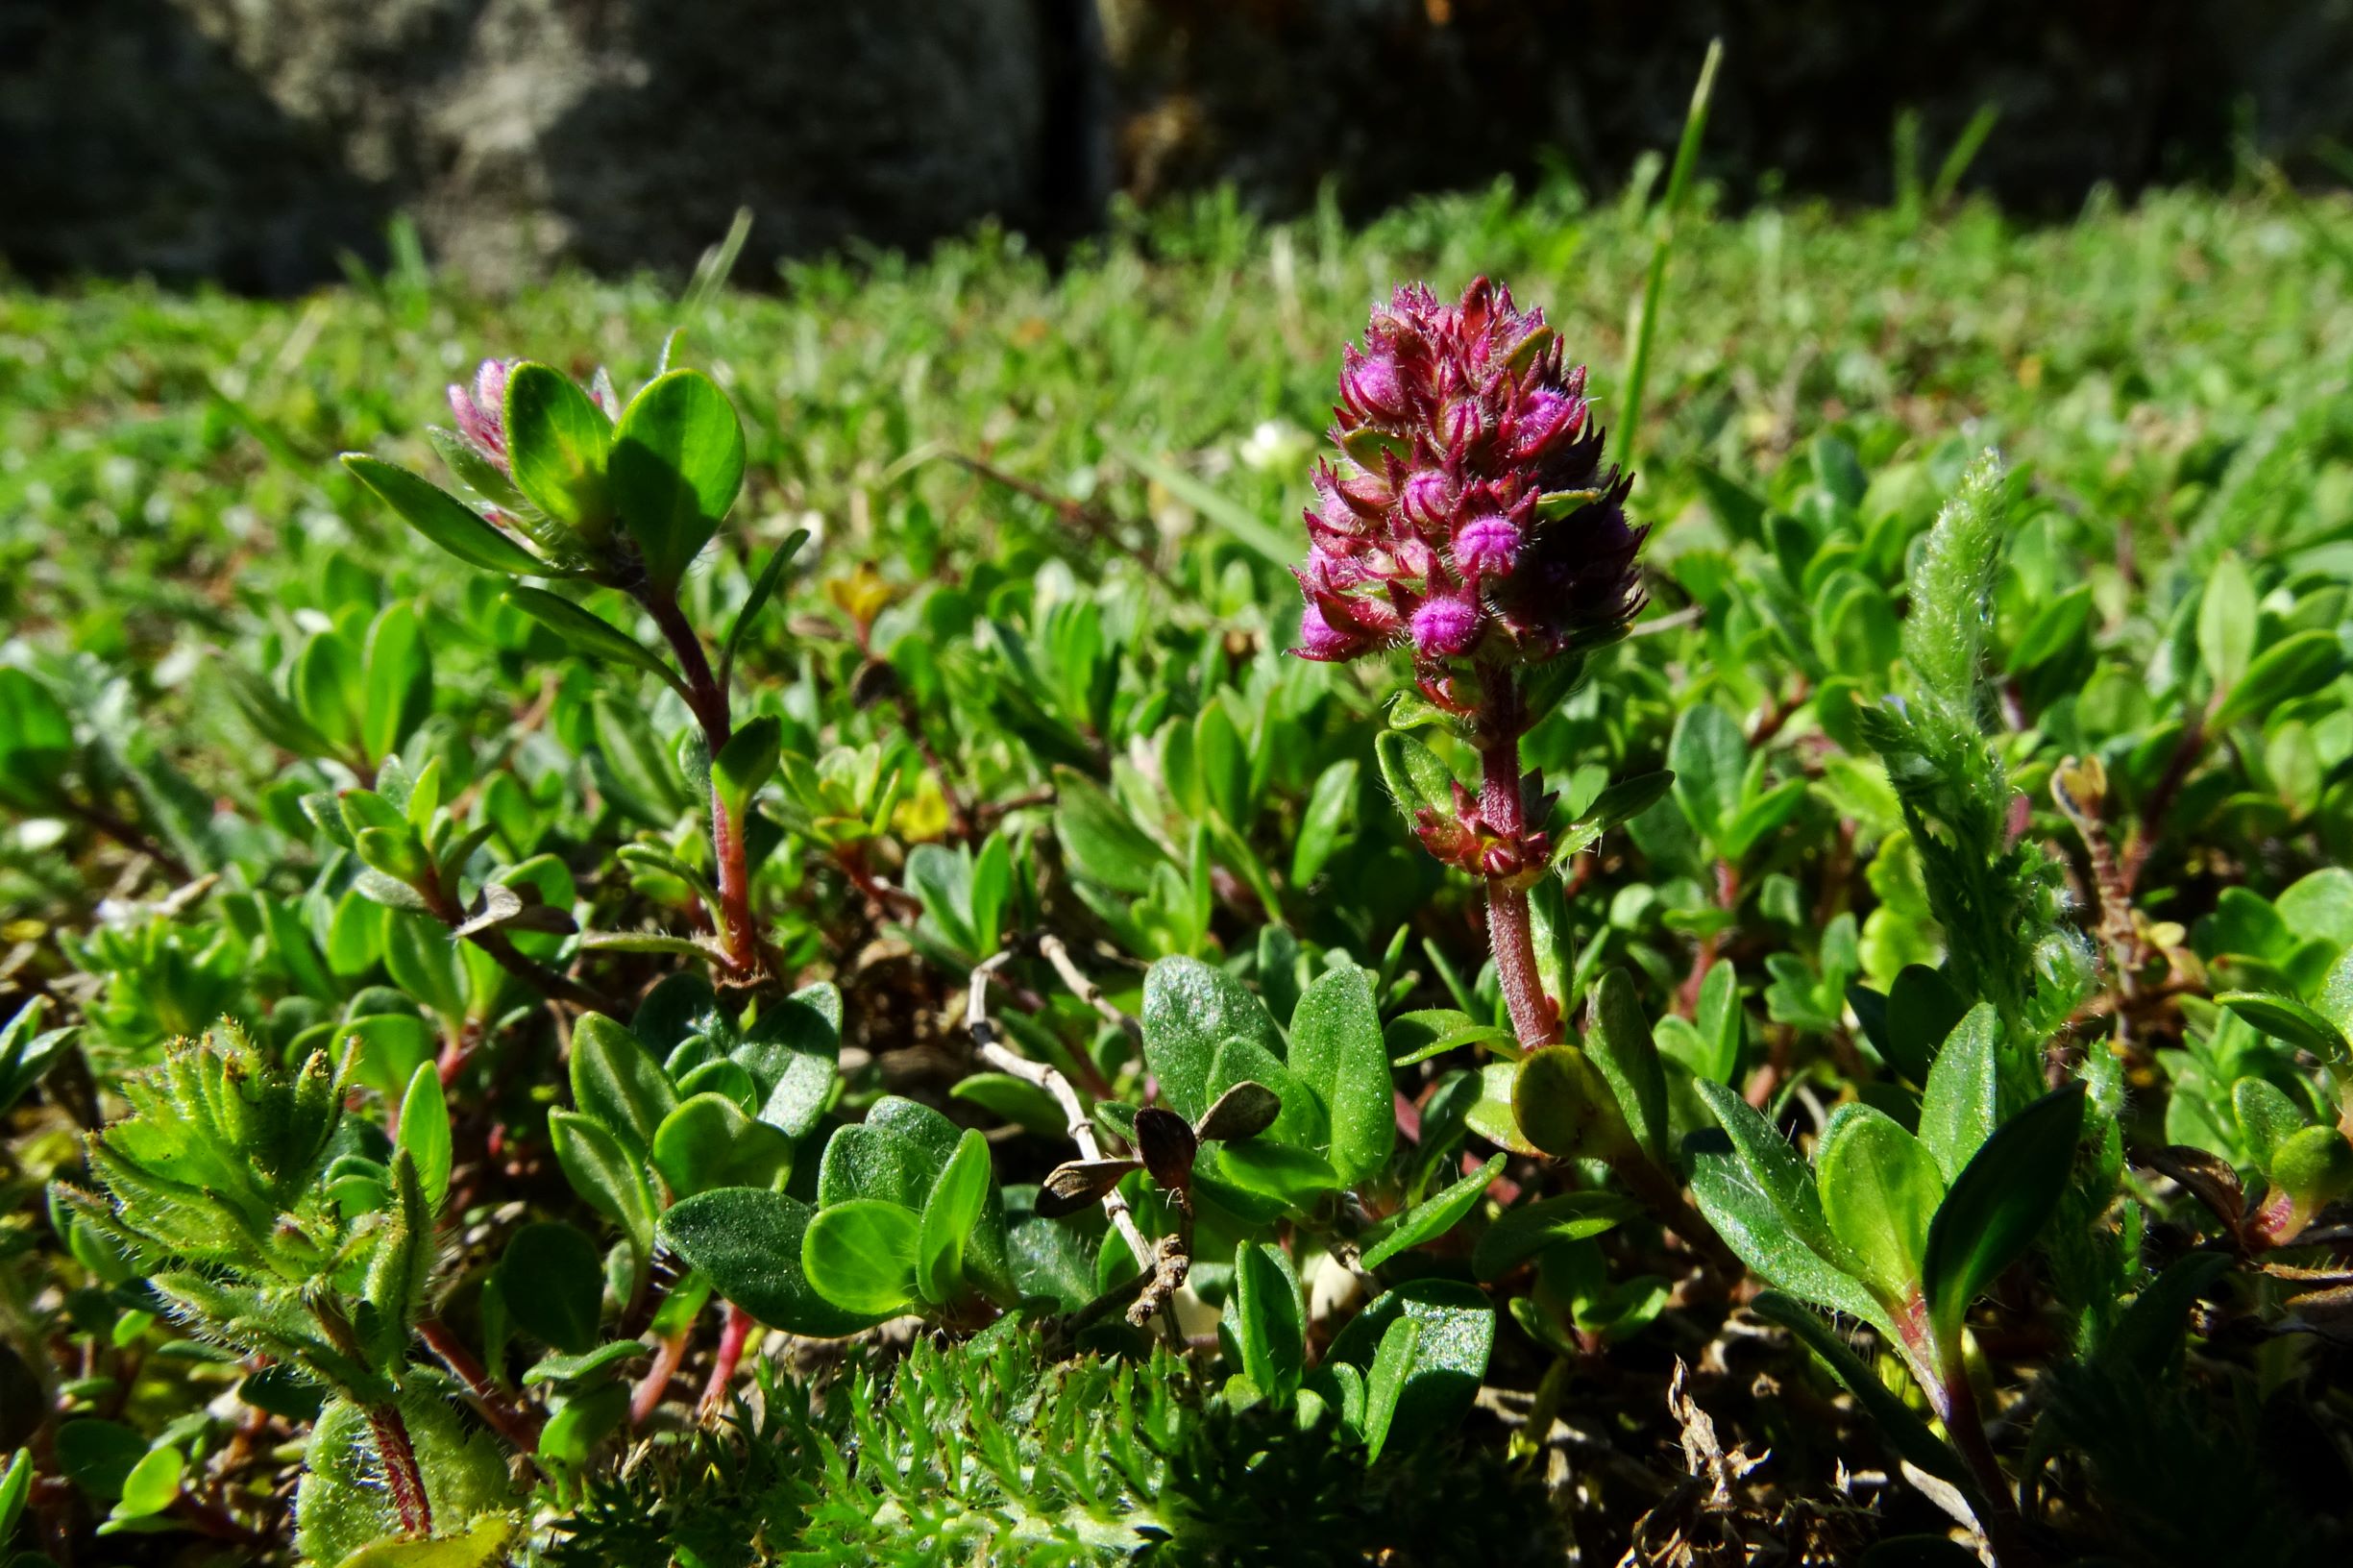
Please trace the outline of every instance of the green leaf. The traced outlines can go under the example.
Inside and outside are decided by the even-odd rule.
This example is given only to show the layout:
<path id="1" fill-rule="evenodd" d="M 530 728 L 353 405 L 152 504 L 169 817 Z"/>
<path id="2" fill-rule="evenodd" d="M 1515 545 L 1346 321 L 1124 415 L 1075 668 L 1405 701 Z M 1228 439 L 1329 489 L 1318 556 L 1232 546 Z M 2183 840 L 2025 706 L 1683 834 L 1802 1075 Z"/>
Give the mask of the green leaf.
<path id="1" fill-rule="evenodd" d="M 1205 481 L 1168 462 L 1137 453 L 1123 453 L 1124 460 L 1268 562 L 1279 567 L 1287 567 L 1298 553 L 1288 538 L 1248 507 L 1243 506 Z"/>
<path id="2" fill-rule="evenodd" d="M 1630 975 L 1623 968 L 1612 968 L 1602 975 L 1588 1000 L 1584 1047 L 1587 1056 L 1607 1082 L 1620 1110 L 1644 1156 L 1662 1164 L 1666 1162 L 1668 1130 L 1665 1075 L 1648 1019 Z"/>
<path id="3" fill-rule="evenodd" d="M 429 707 L 430 658 L 413 606 L 403 600 L 384 607 L 370 626 L 365 645 L 361 741 L 368 757 L 382 758 L 393 753 L 404 734 Z"/>
<path id="4" fill-rule="evenodd" d="M 1998 1115 L 1998 1083 L 2001 1032 L 1999 1017 L 1990 1003 L 1978 1003 L 1952 1029 L 1928 1070 L 1919 1123 L 1919 1139 L 1929 1150 L 1948 1183 L 1954 1180 L 1995 1128 Z"/>
<path id="5" fill-rule="evenodd" d="M 2286 1092 L 2266 1079 L 2243 1076 L 2233 1085 L 2232 1103 L 2241 1132 L 2257 1167 L 2267 1172 L 2274 1149 L 2307 1125 L 2307 1117 Z"/>
<path id="6" fill-rule="evenodd" d="M 516 1526 L 505 1514 L 490 1513 L 474 1518 L 462 1534 L 438 1535 L 429 1539 L 385 1539 L 342 1558 L 335 1568 L 494 1568 L 507 1560 L 508 1541 Z M 625 1414 L 625 1396 L 622 1411 L 604 1410 L 606 1417 Z M 578 1444 L 584 1456 L 586 1443 Z"/>
<path id="7" fill-rule="evenodd" d="M 1740 1053 L 1745 1041 L 1746 1018 L 1740 1004 L 1737 973 L 1729 959 L 1718 959 L 1703 978 L 1692 1021 L 1703 1049 L 1699 1075 L 1720 1084 L 1729 1084 L 1738 1070 Z"/>
<path id="8" fill-rule="evenodd" d="M 1490 1158 L 1479 1170 L 1399 1214 L 1364 1251 L 1360 1262 L 1366 1271 L 1376 1269 L 1402 1253 L 1432 1241 L 1448 1233 L 1467 1215 L 1500 1174 L 1508 1156 L 1500 1153 Z"/>
<path id="9" fill-rule="evenodd" d="M 437 1209 L 448 1190 L 453 1160 L 450 1115 L 436 1064 L 423 1061 L 415 1068 L 403 1098 L 399 1115 L 397 1147 L 407 1151 L 416 1164 L 419 1181 L 429 1205 Z"/>
<path id="10" fill-rule="evenodd" d="M 748 812 L 751 799 L 775 772 L 780 753 L 781 723 L 775 716 L 762 715 L 738 727 L 711 763 L 712 784 L 734 821 L 742 823 Z"/>
<path id="11" fill-rule="evenodd" d="M 1886 1041 L 1881 1048 L 1889 1063 L 1910 1082 L 1924 1086 L 1934 1054 L 1970 1010 L 1970 1003 L 1938 969 L 1923 965 L 1907 965 L 1898 975 L 1886 999 Z"/>
<path id="12" fill-rule="evenodd" d="M 639 1160 L 630 1156 L 611 1132 L 586 1115 L 558 1110 L 549 1113 L 550 1135 L 559 1164 L 576 1192 L 594 1210 L 622 1228 L 639 1261 L 639 1279 L 650 1255 L 655 1206 Z"/>
<path id="13" fill-rule="evenodd" d="M 1367 1448 L 1367 1464 L 1377 1460 L 1386 1442 L 1400 1401 L 1414 1373 L 1424 1328 L 1422 1318 L 1401 1312 L 1384 1330 L 1365 1384 L 1362 1433 Z"/>
<path id="14" fill-rule="evenodd" d="M 2337 633 L 2309 628 L 2285 637 L 2260 653 L 2216 709 L 2211 727 L 2219 730 L 2252 717 L 2268 713 L 2287 702 L 2316 693 L 2337 677 L 2345 657 Z"/>
<path id="15" fill-rule="evenodd" d="M 1898 1454 L 1917 1467 L 1973 1495 L 1968 1472 L 1952 1450 L 1936 1436 L 1925 1421 L 1882 1383 L 1816 1312 L 1799 1301 L 1774 1290 L 1761 1292 L 1750 1306 L 1755 1315 L 1793 1333 L 1824 1362 L 1868 1412 Z"/>
<path id="16" fill-rule="evenodd" d="M 1411 734 L 1391 728 L 1378 736 L 1375 743 L 1376 758 L 1388 792 L 1409 826 L 1414 825 L 1417 813 L 1426 810 L 1443 820 L 1452 820 L 1456 813 L 1453 792 L 1457 785 L 1456 776 L 1435 751 Z"/>
<path id="17" fill-rule="evenodd" d="M 662 1120 L 650 1139 L 650 1158 L 674 1200 L 718 1188 L 773 1186 L 790 1173 L 794 1151 L 793 1139 L 774 1127 L 752 1118 L 735 1101 L 719 1092 L 704 1091 L 684 1098 Z"/>
<path id="18" fill-rule="evenodd" d="M 121 1494 L 107 1521 L 98 1528 L 98 1534 L 111 1533 L 124 1523 L 160 1513 L 179 1497 L 185 1467 L 184 1456 L 175 1446 L 163 1445 L 150 1450 L 125 1477 Z"/>
<path id="19" fill-rule="evenodd" d="M 1746 1263 L 1769 1281 L 1830 1310 L 1858 1317 L 1893 1332 L 1887 1314 L 1849 1269 L 1857 1261 L 1830 1231 L 1813 1178 L 1787 1140 L 1730 1087 L 1703 1079 L 1694 1086 L 1722 1128 L 1726 1140 L 1720 1147 L 1699 1134 L 1686 1144 L 1692 1194 L 1719 1235 Z"/>
<path id="20" fill-rule="evenodd" d="M 919 1292 L 925 1301 L 940 1308 L 952 1305 L 964 1290 L 964 1254 L 968 1239 L 980 1221 L 993 1178 L 987 1141 L 979 1130 L 967 1130 L 927 1197 L 920 1214 L 917 1277 Z"/>
<path id="21" fill-rule="evenodd" d="M 1280 1066 L 1285 1054 L 1283 1041 L 1260 1000 L 1238 980 L 1194 959 L 1179 956 L 1160 959 L 1146 974 L 1141 1016 L 1146 1065 L 1158 1080 L 1166 1105 L 1189 1121 L 1197 1120 L 1219 1091 L 1246 1079 L 1256 1079 L 1281 1090 L 1282 1086 L 1253 1070 L 1238 1070 L 1227 1083 L 1212 1086 L 1212 1073 L 1222 1044 L 1232 1039 L 1257 1046 Z"/>
<path id="22" fill-rule="evenodd" d="M 2258 604 L 2253 585 L 2245 568 L 2235 552 L 2225 551 L 2207 573 L 2196 624 L 2196 638 L 2202 665 L 2217 695 L 2227 693 L 2243 678 L 2251 662 L 2258 625 Z"/>
<path id="23" fill-rule="evenodd" d="M 1471 1406 L 1483 1380 L 1494 1338 L 1495 1315 L 1483 1291 L 1459 1281 L 1430 1278 L 1410 1281 L 1379 1296 L 1334 1339 L 1327 1360 L 1352 1365 L 1368 1374 L 1392 1323 L 1407 1316 L 1418 1323 L 1421 1335 L 1396 1404 L 1390 1431 L 1421 1442 L 1451 1433 Z"/>
<path id="24" fill-rule="evenodd" d="M 1004 1072 L 982 1072 L 968 1075 L 951 1087 L 949 1093 L 1032 1134 L 1048 1139 L 1063 1136 L 1066 1126 L 1066 1116 L 1050 1093 L 1037 1085 Z"/>
<path id="25" fill-rule="evenodd" d="M 90 1498 L 110 1503 L 120 1497 L 126 1479 L 147 1453 L 150 1445 L 135 1430 L 115 1421 L 79 1417 L 61 1423 L 55 1433 L 55 1460 L 61 1473 Z"/>
<path id="26" fill-rule="evenodd" d="M 1997 1129 L 1958 1176 L 1937 1212 L 1927 1237 L 1922 1277 L 1933 1325 L 1944 1341 L 1956 1335 L 1969 1303 L 2026 1252 L 2064 1197 L 2082 1124 L 2086 1086 L 2080 1080 L 2042 1097 Z"/>
<path id="27" fill-rule="evenodd" d="M 1353 1187 L 1384 1168 L 1393 1149 L 1395 1134 L 1394 1089 L 1370 972 L 1345 962 L 1327 970 L 1302 994 L 1292 1020 L 1289 1067 L 1293 1076 L 1323 1103 L 1330 1125 L 1329 1160 L 1341 1185 Z"/>
<path id="28" fill-rule="evenodd" d="M 1619 1194 L 1601 1191 L 1580 1191 L 1561 1194 L 1505 1211 L 1480 1237 L 1472 1256 L 1472 1274 L 1482 1281 L 1497 1280 L 1524 1262 L 1556 1245 L 1585 1239 L 1604 1233 L 1643 1212 L 1638 1204 Z"/>
<path id="29" fill-rule="evenodd" d="M 878 1199 L 856 1199 L 823 1208 L 809 1223 L 801 1250 L 802 1268 L 812 1288 L 846 1313 L 876 1317 L 895 1315 L 914 1304 L 918 1290 L 917 1270 L 921 1226 L 916 1211 Z"/>
<path id="30" fill-rule="evenodd" d="M 569 1077 L 576 1108 L 607 1129 L 632 1156 L 643 1160 L 649 1153 L 657 1128 L 678 1106 L 678 1096 L 665 1072 L 626 1027 L 601 1014 L 585 1014 L 575 1026 Z"/>
<path id="31" fill-rule="evenodd" d="M 1155 870 L 1168 865 L 1167 856 L 1099 786 L 1072 769 L 1057 766 L 1053 772 L 1056 795 L 1055 832 L 1070 861 L 1073 870 L 1090 880 L 1120 894 L 1139 896 L 1152 891 Z"/>
<path id="32" fill-rule="evenodd" d="M 1678 719 L 1669 744 L 1669 762 L 1674 775 L 1672 790 L 1689 823 L 1703 838 L 1719 845 L 1740 806 L 1742 785 L 1749 750 L 1737 720 L 1711 702 L 1700 702 L 1684 709 Z"/>
<path id="33" fill-rule="evenodd" d="M 561 1221 L 536 1221 L 516 1230 L 500 1261 L 496 1277 L 510 1318 L 518 1326 L 556 1351 L 576 1356 L 596 1349 L 602 1313 L 603 1273 L 597 1244 L 579 1228 Z"/>
<path id="34" fill-rule="evenodd" d="M 609 535 L 611 508 L 607 480 L 607 463 L 614 431 L 612 422 L 572 379 L 545 364 L 527 362 L 514 366 L 507 380 L 503 415 L 513 480 L 523 494 L 550 518 L 571 526 L 592 544 L 601 544 Z"/>
<path id="35" fill-rule="evenodd" d="M 502 597 L 508 603 L 551 629 L 576 652 L 594 659 L 630 666 L 660 677 L 684 699 L 690 696 L 685 681 L 668 663 L 639 642 L 584 608 L 547 590 L 525 586 L 509 588 Z"/>
<path id="36" fill-rule="evenodd" d="M 812 536 L 808 528 L 796 528 L 789 533 L 771 553 L 731 626 L 722 649 L 716 677 L 723 690 L 728 687 L 736 658 L 744 639 L 771 599 L 784 570 Z"/>
<path id="37" fill-rule="evenodd" d="M 771 1328 L 813 1337 L 837 1338 L 861 1331 L 889 1314 L 847 1311 L 818 1293 L 801 1267 L 805 1237 L 815 1211 L 799 1200 L 767 1188 L 723 1188 L 682 1199 L 661 1217 L 661 1235 L 670 1247 L 709 1280 L 723 1297 Z"/>
<path id="38" fill-rule="evenodd" d="M 1521 1063 L 1511 1091 L 1511 1112 L 1518 1129 L 1532 1146 L 1556 1158 L 1622 1159 L 1638 1147 L 1609 1084 L 1583 1050 L 1568 1045 L 1553 1045 L 1537 1050 Z"/>
<path id="39" fill-rule="evenodd" d="M 348 470 L 429 541 L 476 568 L 512 576 L 555 576 L 562 575 L 454 498 L 417 475 L 366 454 L 350 453 L 340 458 Z"/>
<path id="40" fill-rule="evenodd" d="M 747 449 L 740 423 L 728 398 L 706 375 L 683 368 L 656 378 L 635 396 L 613 428 L 609 468 L 610 498 L 646 562 L 650 578 L 658 590 L 672 591 L 724 518 L 742 486 Z"/>
<path id="41" fill-rule="evenodd" d="M 842 996 L 835 986 L 821 981 L 767 1007 L 729 1056 L 749 1070 L 758 1090 L 758 1117 L 797 1140 L 814 1129 L 833 1090 L 840 1049 Z"/>
<path id="42" fill-rule="evenodd" d="M 12 1536 L 29 1497 L 33 1473 L 33 1466 L 29 1450 L 18 1448 L 4 1470 L 0 1468 L 0 1546 L 5 1546 Z"/>
<path id="43" fill-rule="evenodd" d="M 1466 1045 L 1483 1044 L 1507 1046 L 1510 1054 L 1516 1054 L 1516 1040 L 1510 1031 L 1490 1023 L 1483 1023 L 1458 1009 L 1430 1009 L 1402 1014 L 1393 1019 L 1385 1032 L 1385 1042 L 1390 1054 L 1392 1066 L 1411 1066 Z"/>
<path id="44" fill-rule="evenodd" d="M 2215 1002 L 2246 1020 L 2262 1033 L 2311 1052 L 2338 1067 L 2353 1066 L 2353 1043 L 2348 1043 L 2345 1032 L 2321 1013 L 2291 997 L 2265 992 L 2240 991 L 2217 993 Z"/>
<path id="45" fill-rule="evenodd" d="M 1824 1213 L 1832 1235 L 1856 1257 L 1858 1275 L 1889 1301 L 1907 1299 L 1919 1286 L 1930 1224 L 1945 1194 L 1946 1182 L 1933 1158 L 1920 1140 L 1876 1108 L 1851 1102 L 1837 1109 L 1825 1129 L 1816 1160 L 1816 1177 Z"/>
<path id="46" fill-rule="evenodd" d="M 1358 793 L 1359 764 L 1353 759 L 1343 759 L 1326 768 L 1318 776 L 1303 810 L 1290 866 L 1290 883 L 1296 888 L 1311 884 L 1336 852 L 1354 839 L 1354 819 Z"/>
<path id="47" fill-rule="evenodd" d="M 1238 1249 L 1234 1273 L 1234 1334 L 1241 1358 L 1243 1372 L 1262 1396 L 1286 1405 L 1298 1393 L 1305 1369 L 1305 1306 L 1301 1287 L 1287 1255 L 1275 1245 L 1256 1242 Z"/>

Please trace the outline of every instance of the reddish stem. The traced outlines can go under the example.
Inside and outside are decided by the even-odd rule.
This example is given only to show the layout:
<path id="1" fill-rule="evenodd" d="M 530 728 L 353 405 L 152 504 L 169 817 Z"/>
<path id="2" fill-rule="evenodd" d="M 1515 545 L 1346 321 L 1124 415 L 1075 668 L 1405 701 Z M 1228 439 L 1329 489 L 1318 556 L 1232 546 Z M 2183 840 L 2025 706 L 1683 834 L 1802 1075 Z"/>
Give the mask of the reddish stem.
<path id="1" fill-rule="evenodd" d="M 411 1538 L 430 1537 L 433 1528 L 432 1515 L 422 1474 L 405 1425 L 396 1407 L 387 1404 L 368 1406 L 367 1414 L 385 1474 L 387 1489 L 400 1522 L 403 1535 Z"/>
<path id="2" fill-rule="evenodd" d="M 537 1449 L 542 1423 L 536 1415 L 512 1404 L 490 1377 L 486 1369 L 466 1345 L 441 1320 L 429 1318 L 417 1324 L 417 1332 L 427 1346 L 463 1384 L 486 1422 L 522 1452 L 532 1455 Z"/>
<path id="3" fill-rule="evenodd" d="M 726 1309 L 714 1366 L 699 1404 L 699 1413 L 705 1416 L 722 1406 L 736 1373 L 755 1324 L 750 1314 L 730 1303 Z"/>
<path id="4" fill-rule="evenodd" d="M 1501 989 L 1520 1044 L 1529 1051 L 1558 1042 L 1562 1037 L 1558 1006 L 1544 992 L 1536 959 L 1532 921 L 1527 891 L 1516 875 L 1487 878 L 1488 933 Z M 1486 667 L 1481 674 L 1488 701 L 1479 744 L 1482 765 L 1481 815 L 1497 837 L 1515 844 L 1525 841 L 1526 823 L 1519 745 L 1526 719 L 1512 673 L 1506 667 Z"/>
<path id="5" fill-rule="evenodd" d="M 630 1419 L 633 1426 L 642 1425 L 657 1409 L 684 1358 L 692 1328 L 691 1322 L 687 1327 L 657 1340 L 651 1366 L 633 1391 L 630 1407 Z"/>
<path id="6" fill-rule="evenodd" d="M 721 908 L 718 913 L 723 958 L 738 980 L 749 979 L 760 969 L 760 944 L 751 911 L 747 842 L 713 784 L 710 806 Z M 732 736 L 729 695 L 717 681 L 699 637 L 686 620 L 674 592 L 644 591 L 640 599 L 677 659 L 687 686 L 686 699 L 704 734 L 708 753 L 715 759 Z"/>

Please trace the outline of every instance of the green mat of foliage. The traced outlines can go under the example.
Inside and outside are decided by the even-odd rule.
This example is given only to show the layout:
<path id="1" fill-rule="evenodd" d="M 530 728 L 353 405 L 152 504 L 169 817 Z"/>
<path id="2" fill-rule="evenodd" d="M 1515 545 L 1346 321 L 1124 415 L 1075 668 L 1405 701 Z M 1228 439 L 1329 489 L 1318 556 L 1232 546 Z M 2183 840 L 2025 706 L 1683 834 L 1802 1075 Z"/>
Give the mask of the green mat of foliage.
<path id="1" fill-rule="evenodd" d="M 568 280 L 507 301 L 446 291 L 419 263 L 277 305 L 107 285 L 0 302 L 0 1562 L 483 1564 L 1551 1562 L 2326 1562 L 2346 1550 L 2353 1065 L 2353 210 L 2341 198 L 2164 193 L 2033 229 L 1985 208 L 1666 213 L 1552 189 L 1426 201 L 1354 231 L 1330 214 L 1268 228 L 1218 199 L 1137 218 L 1052 268 L 1007 238 L 795 268 L 772 289 Z M 1486 274 L 1557 334 L 1499 337 L 1477 416 L 1404 394 L 1340 352 L 1406 282 L 1451 305 Z M 1465 418 L 1528 502 L 1511 529 L 1382 555 L 1350 531 L 1473 501 L 1401 487 Z M 1632 472 L 1639 614 L 1571 600 L 1509 601 L 1510 574 L 1608 554 L 1609 463 Z M 1631 304 L 1670 236 L 1638 429 L 1624 429 Z M 1342 576 L 1302 626 L 1309 506 Z M 1575 490 L 1554 444 L 1605 429 Z M 1317 499 L 1324 453 L 1356 499 Z"/>

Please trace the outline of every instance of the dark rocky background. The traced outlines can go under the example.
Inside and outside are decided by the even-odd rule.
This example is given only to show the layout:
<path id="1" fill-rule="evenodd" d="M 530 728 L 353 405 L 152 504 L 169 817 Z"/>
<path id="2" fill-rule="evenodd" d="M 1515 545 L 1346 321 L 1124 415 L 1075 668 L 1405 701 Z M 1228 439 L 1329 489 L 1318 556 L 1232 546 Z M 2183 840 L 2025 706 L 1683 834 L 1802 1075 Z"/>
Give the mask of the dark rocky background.
<path id="1" fill-rule="evenodd" d="M 2096 184 L 2229 179 L 2242 135 L 2305 178 L 2341 178 L 2353 119 L 2353 0 L 0 0 L 0 257 L 24 277 L 141 273 L 276 293 L 335 276 L 340 252 L 378 255 L 391 215 L 411 212 L 434 259 L 492 287 L 515 286 L 566 258 L 601 270 L 685 269 L 743 205 L 755 212 L 747 279 L 766 260 L 858 241 L 912 248 L 993 215 L 1051 244 L 1096 226 L 1115 189 L 1147 198 L 1228 181 L 1259 210 L 1296 210 L 1328 180 L 1357 213 L 1410 194 L 1566 166 L 1596 190 L 1617 184 L 1642 151 L 1672 145 L 1706 39 L 1723 35 L 1728 50 L 1703 165 L 1737 202 L 1768 187 L 1880 201 L 1892 190 L 1890 127 L 1915 110 L 1929 166 L 1982 103 L 2003 116 L 1968 180 L 2027 212 L 2067 212 Z"/>

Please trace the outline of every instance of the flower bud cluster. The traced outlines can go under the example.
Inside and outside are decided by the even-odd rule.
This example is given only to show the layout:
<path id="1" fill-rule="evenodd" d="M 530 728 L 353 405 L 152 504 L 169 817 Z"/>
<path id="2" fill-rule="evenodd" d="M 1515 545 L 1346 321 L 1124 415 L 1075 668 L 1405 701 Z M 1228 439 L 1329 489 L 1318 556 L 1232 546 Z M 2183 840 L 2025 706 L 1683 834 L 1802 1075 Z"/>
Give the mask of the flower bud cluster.
<path id="1" fill-rule="evenodd" d="M 1583 367 L 1566 368 L 1564 351 L 1539 310 L 1516 310 L 1508 291 L 1478 279 L 1456 306 L 1444 306 L 1422 284 L 1404 287 L 1371 316 L 1363 347 L 1345 350 L 1333 437 L 1341 453 L 1317 469 L 1317 505 L 1306 513 L 1311 551 L 1296 574 L 1308 601 L 1297 654 L 1333 663 L 1406 646 L 1425 691 L 1447 707 L 1459 676 L 1475 665 L 1534 665 L 1617 638 L 1642 604 L 1636 555 L 1647 530 L 1630 525 L 1622 505 L 1630 480 L 1602 468 L 1603 433 L 1591 426 Z"/>

